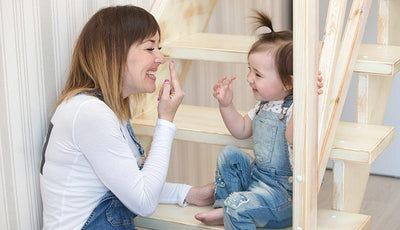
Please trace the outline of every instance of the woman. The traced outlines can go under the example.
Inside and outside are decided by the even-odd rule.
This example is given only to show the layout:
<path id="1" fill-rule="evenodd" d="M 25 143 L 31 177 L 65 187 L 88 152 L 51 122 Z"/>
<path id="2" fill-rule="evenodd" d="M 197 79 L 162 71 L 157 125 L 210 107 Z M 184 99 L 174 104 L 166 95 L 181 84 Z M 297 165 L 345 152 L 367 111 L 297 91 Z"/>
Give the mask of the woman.
<path id="1" fill-rule="evenodd" d="M 213 191 L 209 186 L 193 188 L 189 185 L 165 183 L 169 161 L 171 147 L 176 128 L 172 122 L 177 109 L 184 96 L 176 75 L 173 62 L 169 63 L 171 82 L 167 79 L 159 92 L 158 119 L 150 151 L 144 163 L 144 150 L 137 140 L 129 121 L 131 116 L 130 99 L 131 94 L 138 99 L 142 93 L 154 93 L 157 68 L 166 61 L 160 50 L 160 28 L 153 16 L 143 9 L 133 6 L 116 6 L 99 10 L 85 25 L 77 41 L 72 57 L 72 61 L 67 81 L 51 121 L 43 151 L 43 158 L 40 173 L 41 191 L 43 202 L 43 229 L 134 229 L 133 219 L 136 215 L 149 216 L 154 212 L 159 202 L 183 204 L 187 202 L 197 205 L 211 205 L 210 195 Z"/>

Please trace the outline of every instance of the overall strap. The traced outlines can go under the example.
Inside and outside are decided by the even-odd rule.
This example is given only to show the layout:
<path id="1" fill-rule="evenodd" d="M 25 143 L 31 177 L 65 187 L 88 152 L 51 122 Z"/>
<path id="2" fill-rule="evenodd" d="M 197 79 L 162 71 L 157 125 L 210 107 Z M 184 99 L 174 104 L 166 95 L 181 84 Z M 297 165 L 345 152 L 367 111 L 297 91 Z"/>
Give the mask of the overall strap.
<path id="1" fill-rule="evenodd" d="M 141 165 L 138 167 L 141 169 L 143 168 L 145 156 L 145 152 L 144 149 L 141 144 L 136 137 L 133 130 L 131 123 L 130 124 L 129 120 L 126 126 L 131 138 L 135 144 L 137 148 L 138 149 L 142 159 Z"/>
<path id="2" fill-rule="evenodd" d="M 292 104 L 293 102 L 293 94 L 290 94 L 286 96 L 283 103 L 282 102 L 281 110 L 281 114 L 279 115 L 279 119 L 282 120 L 284 119 L 286 115 L 288 110 Z"/>
<path id="3" fill-rule="evenodd" d="M 141 165 L 138 167 L 141 169 L 143 168 L 145 156 L 145 152 L 144 149 L 139 141 L 136 137 L 135 135 L 131 124 L 130 121 L 128 121 L 126 127 L 131 138 L 135 144 L 140 154 L 142 160 L 141 161 Z M 96 97 L 104 102 L 104 99 L 102 94 L 100 93 L 102 92 L 94 91 L 88 91 L 83 93 L 88 94 Z M 122 133 L 122 130 L 121 131 Z"/>

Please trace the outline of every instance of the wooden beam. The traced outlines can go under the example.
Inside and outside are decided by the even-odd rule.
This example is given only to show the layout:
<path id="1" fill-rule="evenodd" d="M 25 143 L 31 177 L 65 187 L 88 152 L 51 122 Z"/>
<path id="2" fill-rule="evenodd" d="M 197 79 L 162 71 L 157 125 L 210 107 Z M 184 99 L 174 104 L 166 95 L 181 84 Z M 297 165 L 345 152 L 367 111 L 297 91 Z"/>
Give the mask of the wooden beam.
<path id="1" fill-rule="evenodd" d="M 347 0 L 342 1 L 340 0 L 330 0 L 328 8 L 321 51 L 320 55 L 319 66 L 319 72 L 320 70 L 324 79 L 324 88 L 328 89 L 334 79 L 334 75 L 337 59 L 338 52 L 340 48 L 343 26 L 347 4 Z M 325 105 L 330 104 L 325 101 L 329 98 L 326 92 L 319 96 L 319 115 L 325 110 Z M 325 123 L 321 123 L 322 118 L 319 122 L 319 129 L 325 129 L 327 124 Z"/>
<path id="2" fill-rule="evenodd" d="M 321 123 L 324 126 L 319 128 L 319 142 L 318 146 L 320 155 L 319 160 L 319 186 L 321 184 L 332 146 L 335 133 L 343 108 L 355 62 L 355 60 L 365 28 L 372 1 L 373 0 L 354 0 L 349 15 L 344 34 L 342 40 L 338 57 L 338 61 L 336 65 L 335 78 L 325 91 L 327 99 L 322 112 Z"/>
<path id="3" fill-rule="evenodd" d="M 293 229 L 308 229 L 312 230 L 317 229 L 317 208 L 318 176 L 317 166 L 318 158 L 317 136 L 318 132 L 318 109 L 317 90 L 316 86 L 318 46 L 319 42 L 318 35 L 318 27 L 319 23 L 318 12 L 319 6 L 317 0 L 300 0 L 293 1 L 294 15 L 294 88 L 294 175 L 293 224 Z"/>

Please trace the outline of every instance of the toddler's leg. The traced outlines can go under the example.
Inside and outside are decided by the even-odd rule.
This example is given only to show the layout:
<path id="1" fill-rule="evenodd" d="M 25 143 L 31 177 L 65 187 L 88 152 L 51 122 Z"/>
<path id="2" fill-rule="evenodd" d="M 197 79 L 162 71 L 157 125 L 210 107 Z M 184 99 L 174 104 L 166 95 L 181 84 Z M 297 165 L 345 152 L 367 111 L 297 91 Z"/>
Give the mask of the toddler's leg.
<path id="1" fill-rule="evenodd" d="M 225 229 L 245 229 L 247 230 L 256 229 L 256 227 L 281 228 L 291 226 L 292 222 L 292 205 L 289 200 L 285 201 L 285 194 L 278 198 L 272 194 L 275 192 L 270 193 L 269 189 L 265 187 L 259 187 L 256 191 L 232 193 L 225 201 L 224 214 L 224 223 Z"/>
<path id="2" fill-rule="evenodd" d="M 221 152 L 218 157 L 217 164 L 217 170 L 215 180 L 215 200 L 214 207 L 217 208 L 224 206 L 223 202 L 231 193 L 239 191 L 246 191 L 250 183 L 251 175 L 251 159 L 249 155 L 238 148 L 231 146 L 226 146 Z"/>

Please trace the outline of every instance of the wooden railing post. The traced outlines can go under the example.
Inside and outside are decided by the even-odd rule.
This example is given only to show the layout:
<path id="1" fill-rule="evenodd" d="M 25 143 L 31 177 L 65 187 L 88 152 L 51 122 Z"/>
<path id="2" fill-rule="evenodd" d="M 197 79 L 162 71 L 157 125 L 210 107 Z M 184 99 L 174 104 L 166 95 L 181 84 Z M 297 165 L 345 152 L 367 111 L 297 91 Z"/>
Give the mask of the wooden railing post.
<path id="1" fill-rule="evenodd" d="M 297 230 L 302 229 L 312 230 L 317 229 L 317 204 L 318 182 L 318 143 L 317 139 L 318 133 L 318 106 L 316 82 L 317 68 L 318 47 L 319 42 L 318 35 L 318 12 L 319 6 L 317 0 L 297 0 L 293 1 L 294 15 L 294 116 L 294 188 L 293 229 Z"/>

